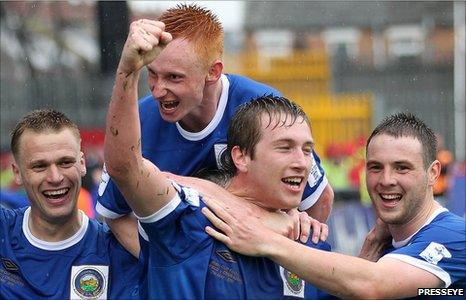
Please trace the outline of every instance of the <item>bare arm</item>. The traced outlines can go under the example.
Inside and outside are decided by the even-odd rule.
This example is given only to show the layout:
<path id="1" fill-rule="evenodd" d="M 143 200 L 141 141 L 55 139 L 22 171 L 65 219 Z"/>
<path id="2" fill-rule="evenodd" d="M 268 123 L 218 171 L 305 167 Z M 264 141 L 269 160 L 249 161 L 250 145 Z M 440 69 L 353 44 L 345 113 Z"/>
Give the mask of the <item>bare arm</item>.
<path id="1" fill-rule="evenodd" d="M 129 214 L 122 217 L 115 219 L 110 219 L 106 218 L 105 221 L 106 222 L 117 239 L 122 246 L 135 257 L 139 259 L 140 247 L 138 234 L 137 221 L 133 214 Z"/>
<path id="2" fill-rule="evenodd" d="M 315 204 L 306 210 L 307 214 L 311 217 L 317 220 L 322 223 L 326 223 L 328 219 L 332 209 L 333 204 L 334 194 L 332 187 L 328 184 L 327 184 L 319 198 Z"/>
<path id="3" fill-rule="evenodd" d="M 151 215 L 159 210 L 174 197 L 175 191 L 169 182 L 156 166 L 147 160 L 143 159 L 141 152 L 141 138 L 138 107 L 137 102 L 137 85 L 141 68 L 152 61 L 160 51 L 160 45 L 170 42 L 171 36 L 163 31 L 164 23 L 148 20 L 139 20 L 131 24 L 129 34 L 124 46 L 117 72 L 112 97 L 107 115 L 106 134 L 104 149 L 106 166 L 109 174 L 115 182 L 133 210 L 138 216 L 143 217 Z"/>
<path id="4" fill-rule="evenodd" d="M 210 198 L 207 202 L 210 209 L 214 211 L 216 215 L 206 208 L 202 209 L 204 213 L 215 226 L 223 232 L 223 234 L 209 227 L 206 228 L 207 233 L 225 244 L 233 250 L 249 256 L 264 256 L 268 257 L 287 269 L 295 273 L 303 279 L 313 284 L 317 287 L 339 297 L 346 298 L 398 298 L 416 296 L 418 287 L 439 287 L 442 283 L 438 277 L 426 271 L 403 262 L 389 258 L 383 258 L 377 263 L 368 261 L 360 258 L 310 248 L 290 240 L 271 231 L 252 218 L 237 218 L 233 211 L 229 211 L 222 208 Z"/>
<path id="5" fill-rule="evenodd" d="M 234 209 L 238 215 L 251 216 L 253 215 L 260 219 L 265 226 L 277 233 L 288 237 L 295 240 L 299 238 L 302 242 L 306 242 L 310 235 L 312 228 L 312 240 L 315 244 L 320 240 L 325 241 L 328 236 L 328 226 L 306 215 L 306 213 L 300 213 L 295 209 L 285 213 L 280 211 L 274 212 L 267 211 L 255 205 L 240 197 L 234 195 L 222 187 L 210 181 L 198 178 L 181 176 L 166 172 L 164 172 L 167 177 L 185 186 L 192 187 L 198 191 L 206 198 L 217 199 L 222 206 L 227 209 Z"/>

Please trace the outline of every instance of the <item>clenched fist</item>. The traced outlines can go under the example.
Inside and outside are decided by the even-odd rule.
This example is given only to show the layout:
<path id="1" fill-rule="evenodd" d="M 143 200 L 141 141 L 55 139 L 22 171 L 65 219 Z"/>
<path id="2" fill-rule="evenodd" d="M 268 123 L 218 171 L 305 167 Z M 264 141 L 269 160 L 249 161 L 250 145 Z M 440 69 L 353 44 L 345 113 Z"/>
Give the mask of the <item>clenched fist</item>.
<path id="1" fill-rule="evenodd" d="M 164 31 L 166 25 L 162 22 L 145 19 L 141 19 L 131 23 L 128 36 L 123 49 L 118 68 L 120 72 L 123 72 L 127 74 L 140 70 L 144 66 L 152 62 L 162 50 L 164 46 L 168 44 L 173 39 L 170 33 Z"/>

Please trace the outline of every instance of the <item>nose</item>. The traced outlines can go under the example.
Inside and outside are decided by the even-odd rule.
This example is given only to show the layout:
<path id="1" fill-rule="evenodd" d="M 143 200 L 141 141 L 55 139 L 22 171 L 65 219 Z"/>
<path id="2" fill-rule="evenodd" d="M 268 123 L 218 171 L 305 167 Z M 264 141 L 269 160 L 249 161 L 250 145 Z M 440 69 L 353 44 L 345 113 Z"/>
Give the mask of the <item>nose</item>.
<path id="1" fill-rule="evenodd" d="M 150 86 L 152 94 L 155 97 L 153 98 L 159 99 L 164 97 L 167 93 L 165 82 L 158 77 L 156 78 L 158 79 L 152 79 L 150 83 Z"/>
<path id="2" fill-rule="evenodd" d="M 61 183 L 64 177 L 62 173 L 59 168 L 55 165 L 51 165 L 48 170 L 47 173 L 47 181 L 50 183 Z"/>
<path id="3" fill-rule="evenodd" d="M 296 150 L 294 155 L 292 167 L 296 169 L 301 170 L 310 169 L 311 167 L 311 156 L 305 153 L 300 149 Z"/>
<path id="4" fill-rule="evenodd" d="M 382 186 L 391 186 L 396 185 L 396 179 L 393 175 L 393 173 L 391 169 L 385 168 L 382 173 L 381 176 L 380 181 L 379 181 Z"/>

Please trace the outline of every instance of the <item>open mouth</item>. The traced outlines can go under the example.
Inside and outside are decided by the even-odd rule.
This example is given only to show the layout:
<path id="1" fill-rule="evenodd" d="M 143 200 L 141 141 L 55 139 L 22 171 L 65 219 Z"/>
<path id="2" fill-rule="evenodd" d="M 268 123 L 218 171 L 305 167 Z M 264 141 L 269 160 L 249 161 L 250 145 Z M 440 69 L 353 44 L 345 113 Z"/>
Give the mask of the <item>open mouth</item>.
<path id="1" fill-rule="evenodd" d="M 68 188 L 61 188 L 63 189 L 53 190 L 48 190 L 41 193 L 47 198 L 51 200 L 57 200 L 62 198 L 68 193 L 70 189 Z"/>
<path id="2" fill-rule="evenodd" d="M 379 193 L 379 195 L 384 205 L 393 207 L 394 206 L 402 199 L 402 195 L 397 193 L 389 193 L 391 194 L 385 193 Z"/>
<path id="3" fill-rule="evenodd" d="M 160 105 L 164 111 L 170 111 L 175 110 L 178 106 L 180 102 L 175 100 L 176 101 L 168 101 L 160 102 Z"/>
<path id="4" fill-rule="evenodd" d="M 287 178 L 282 178 L 281 181 L 289 186 L 293 189 L 299 189 L 303 180 L 303 178 L 301 177 L 285 177 Z"/>

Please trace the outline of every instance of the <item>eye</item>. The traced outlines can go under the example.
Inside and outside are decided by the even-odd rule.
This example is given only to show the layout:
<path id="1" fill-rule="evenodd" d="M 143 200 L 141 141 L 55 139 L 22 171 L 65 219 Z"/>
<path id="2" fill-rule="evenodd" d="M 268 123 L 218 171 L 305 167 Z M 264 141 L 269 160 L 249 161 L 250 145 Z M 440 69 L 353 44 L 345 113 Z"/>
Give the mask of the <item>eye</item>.
<path id="1" fill-rule="evenodd" d="M 405 172 L 409 171 L 410 168 L 407 166 L 403 165 L 399 165 L 395 167 L 395 170 L 399 172 Z"/>
<path id="2" fill-rule="evenodd" d="M 46 165 L 44 164 L 36 164 L 32 166 L 32 169 L 36 172 L 40 172 L 45 170 L 46 169 Z"/>
<path id="3" fill-rule="evenodd" d="M 177 81 L 181 80 L 182 76 L 175 74 L 170 74 L 169 76 L 169 80 L 173 81 Z"/>
<path id="4" fill-rule="evenodd" d="M 369 171 L 373 172 L 377 172 L 381 170 L 381 166 L 377 165 L 369 165 L 365 167 L 367 168 L 366 169 Z"/>
<path id="5" fill-rule="evenodd" d="M 291 148 L 288 146 L 282 145 L 284 146 L 278 146 L 277 149 L 281 151 L 289 151 Z"/>
<path id="6" fill-rule="evenodd" d="M 69 168 L 73 166 L 75 162 L 76 161 L 63 161 L 59 163 L 59 166 L 63 168 Z"/>
<path id="7" fill-rule="evenodd" d="M 304 154 L 310 156 L 312 153 L 312 148 L 310 147 L 308 148 L 307 146 L 306 148 L 302 148 L 304 149 L 302 150 Z"/>
<path id="8" fill-rule="evenodd" d="M 148 68 L 147 67 L 148 73 L 150 76 L 155 76 L 156 74 L 154 71 Z"/>

